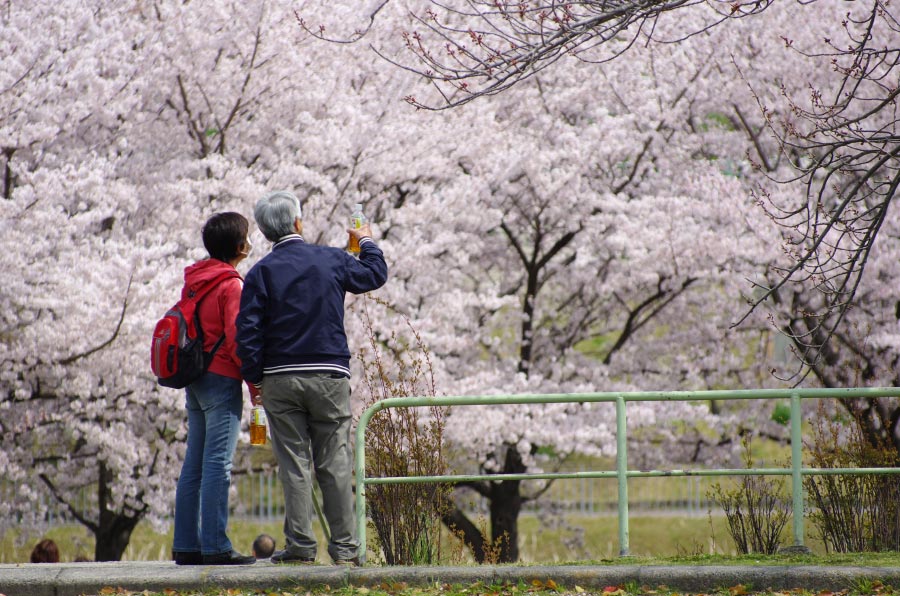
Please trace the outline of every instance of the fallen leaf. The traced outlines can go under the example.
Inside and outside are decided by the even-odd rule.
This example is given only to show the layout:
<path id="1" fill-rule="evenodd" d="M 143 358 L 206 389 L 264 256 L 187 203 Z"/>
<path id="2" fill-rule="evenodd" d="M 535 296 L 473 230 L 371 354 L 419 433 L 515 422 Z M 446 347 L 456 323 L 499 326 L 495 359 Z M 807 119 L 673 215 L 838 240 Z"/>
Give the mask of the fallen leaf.
<path id="1" fill-rule="evenodd" d="M 740 584 L 735 586 L 728 588 L 731 596 L 745 596 L 747 593 L 747 588 L 743 585 Z"/>
<path id="2" fill-rule="evenodd" d="M 585 589 L 577 585 L 574 588 L 577 594 L 578 593 L 584 593 L 585 591 Z"/>

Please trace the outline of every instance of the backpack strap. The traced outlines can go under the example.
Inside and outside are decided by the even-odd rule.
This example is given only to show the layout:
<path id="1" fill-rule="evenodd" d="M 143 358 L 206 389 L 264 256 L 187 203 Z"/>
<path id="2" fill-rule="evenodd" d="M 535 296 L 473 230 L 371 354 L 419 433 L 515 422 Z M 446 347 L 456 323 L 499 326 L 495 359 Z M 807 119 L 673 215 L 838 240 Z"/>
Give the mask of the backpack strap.
<path id="1" fill-rule="evenodd" d="M 212 361 L 215 354 L 221 346 L 225 339 L 224 333 L 217 341 L 214 345 L 210 352 L 205 353 L 205 363 L 207 368 Z"/>
<path id="2" fill-rule="evenodd" d="M 227 271 L 211 281 L 209 285 L 211 289 L 227 279 L 234 277 L 240 277 L 236 271 Z M 206 366 L 209 366 L 215 354 L 221 346 L 227 336 L 223 333 L 214 345 L 210 352 L 206 355 Z M 204 291 L 200 298 L 202 298 L 208 291 L 204 286 Z"/>
<path id="3" fill-rule="evenodd" d="M 240 278 L 239 272 L 232 270 L 223 272 L 203 285 L 191 294 L 190 290 L 187 297 L 182 301 L 181 308 L 183 313 L 188 327 L 188 337 L 196 337 L 196 330 L 194 326 L 194 317 L 196 308 L 201 300 L 213 289 L 222 282 L 231 278 Z M 217 343 L 212 353 L 216 350 L 224 339 L 224 334 Z"/>

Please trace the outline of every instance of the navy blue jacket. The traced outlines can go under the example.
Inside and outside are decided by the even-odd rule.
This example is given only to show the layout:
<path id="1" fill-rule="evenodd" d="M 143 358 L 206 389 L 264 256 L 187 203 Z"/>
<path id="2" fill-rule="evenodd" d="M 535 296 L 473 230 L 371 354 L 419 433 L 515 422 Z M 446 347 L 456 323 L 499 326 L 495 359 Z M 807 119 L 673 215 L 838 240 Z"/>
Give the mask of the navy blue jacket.
<path id="1" fill-rule="evenodd" d="M 331 372 L 349 376 L 349 351 L 344 325 L 344 298 L 347 291 L 358 295 L 381 287 L 387 279 L 387 268 L 382 252 L 371 238 L 363 238 L 360 242 L 360 252 L 358 260 L 339 248 L 307 244 L 299 235 L 293 234 L 284 237 L 274 244 L 271 252 L 253 266 L 245 277 L 237 323 L 237 354 L 241 360 L 241 374 L 246 381 L 259 386 L 264 374 L 307 372 Z"/>

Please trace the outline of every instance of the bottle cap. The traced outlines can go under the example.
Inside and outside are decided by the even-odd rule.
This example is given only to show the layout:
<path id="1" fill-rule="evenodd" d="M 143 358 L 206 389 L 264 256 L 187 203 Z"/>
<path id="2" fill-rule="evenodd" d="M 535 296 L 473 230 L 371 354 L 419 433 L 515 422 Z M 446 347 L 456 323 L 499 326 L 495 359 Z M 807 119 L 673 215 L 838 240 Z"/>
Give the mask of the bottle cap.
<path id="1" fill-rule="evenodd" d="M 362 211 L 362 203 L 356 203 L 354 209 L 356 211 Z"/>

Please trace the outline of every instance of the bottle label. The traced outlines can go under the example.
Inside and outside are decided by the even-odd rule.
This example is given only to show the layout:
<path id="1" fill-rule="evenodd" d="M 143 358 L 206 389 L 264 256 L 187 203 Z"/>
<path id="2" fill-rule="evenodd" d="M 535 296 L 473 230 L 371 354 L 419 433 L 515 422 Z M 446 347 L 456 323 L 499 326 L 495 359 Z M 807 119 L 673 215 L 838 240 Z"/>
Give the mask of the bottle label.
<path id="1" fill-rule="evenodd" d="M 250 434 L 250 444 L 259 446 L 266 444 L 267 430 L 267 421 L 264 409 L 260 407 L 254 407 L 251 411 L 251 415 L 249 428 Z"/>
<path id="2" fill-rule="evenodd" d="M 267 422 L 266 415 L 264 409 L 260 408 L 253 408 L 251 412 L 251 423 L 255 425 L 266 426 Z"/>

